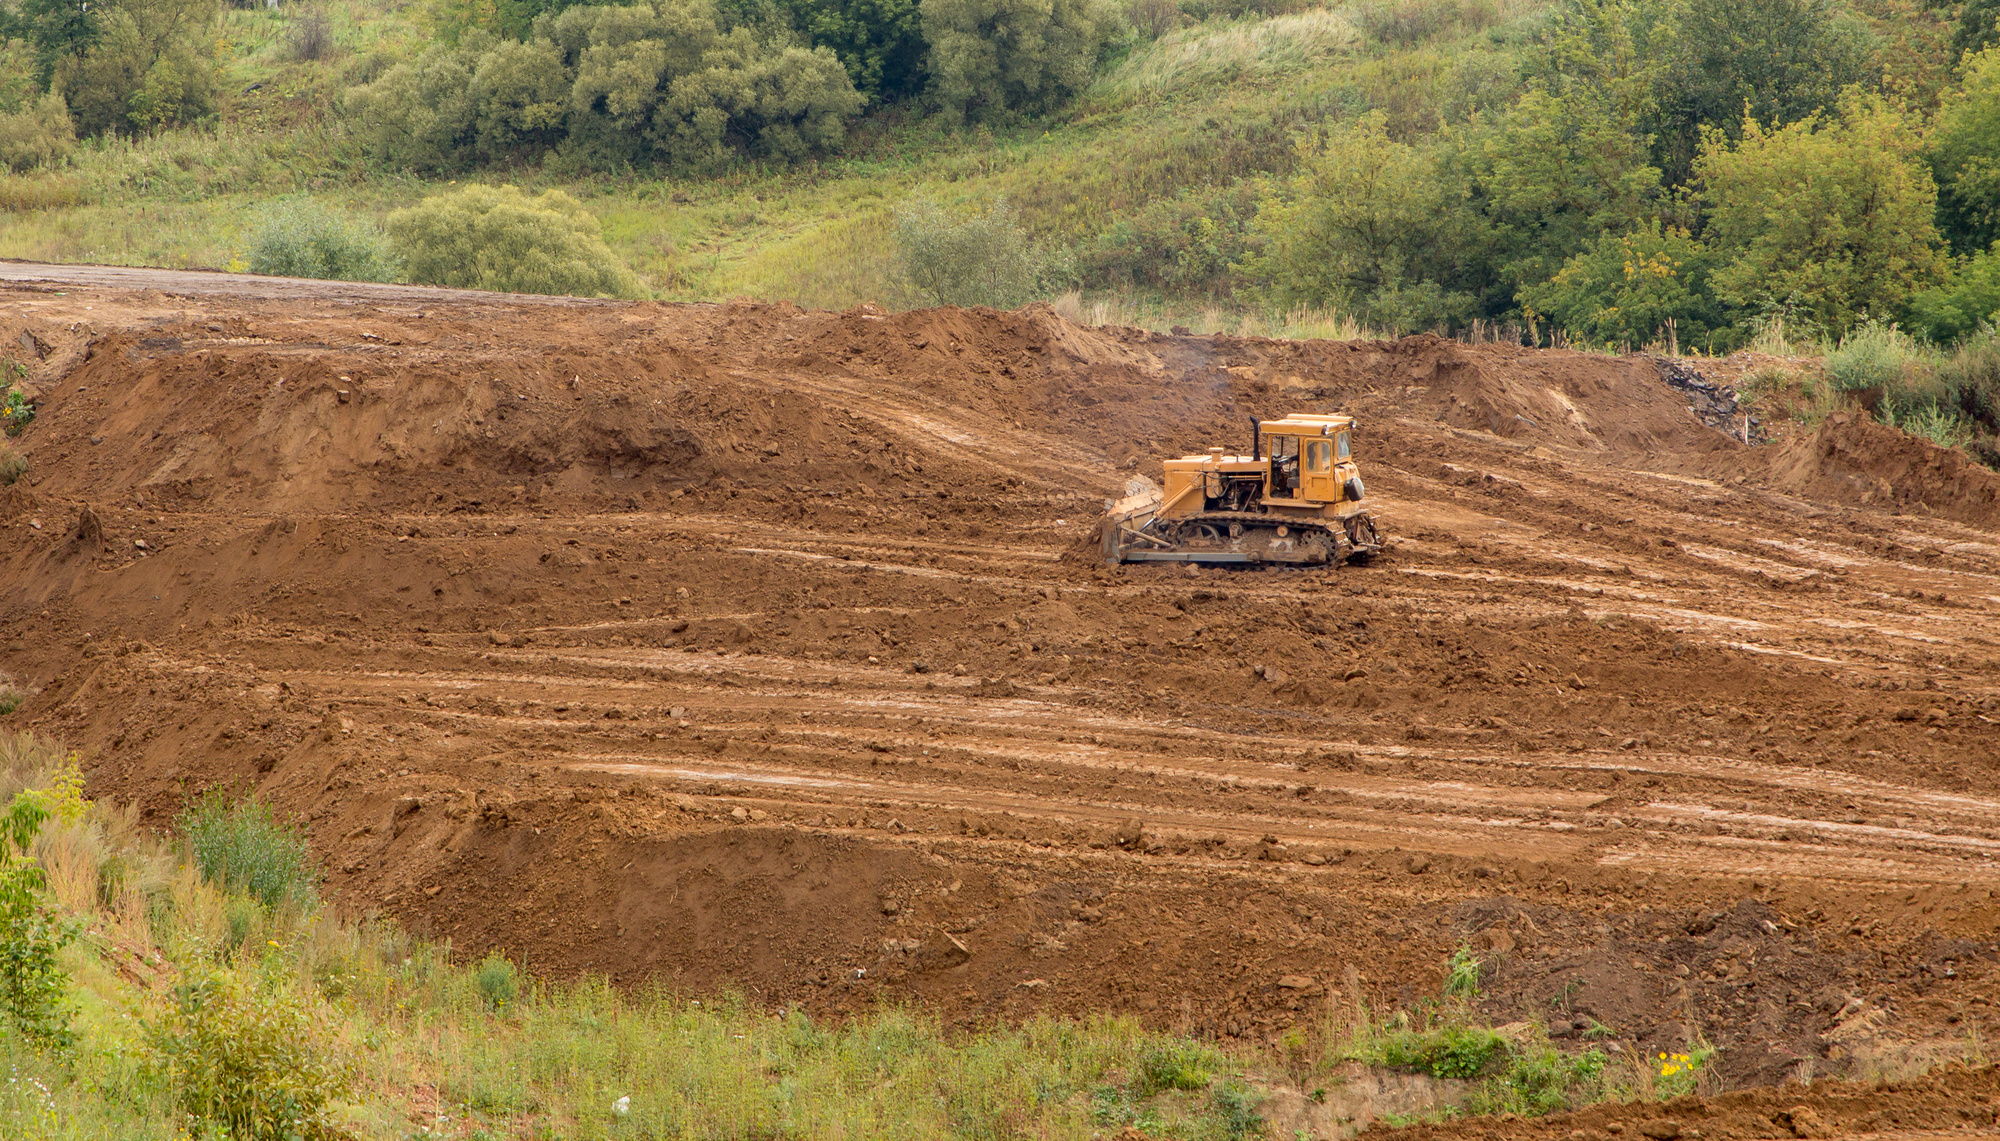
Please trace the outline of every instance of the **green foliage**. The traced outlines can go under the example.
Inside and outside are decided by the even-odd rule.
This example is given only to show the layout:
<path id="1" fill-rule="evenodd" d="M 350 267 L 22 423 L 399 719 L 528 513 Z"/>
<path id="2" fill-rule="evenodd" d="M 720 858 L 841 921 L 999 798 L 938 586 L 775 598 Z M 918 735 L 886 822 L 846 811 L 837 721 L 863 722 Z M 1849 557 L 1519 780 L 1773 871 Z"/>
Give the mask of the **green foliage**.
<path id="1" fill-rule="evenodd" d="M 946 114 L 953 119 L 968 117 L 1004 118 L 1045 113 L 1066 102 L 1089 85 L 1108 50 L 1129 32 L 1123 14 L 1112 0 L 921 0 L 922 29 L 931 51 L 932 90 Z"/>
<path id="2" fill-rule="evenodd" d="M 2000 322 L 2000 241 L 1992 249 L 1980 252 L 1958 264 L 1943 284 L 1915 295 L 1910 301 L 1912 324 L 1934 343 L 1950 344 L 1971 336 L 1983 327 Z"/>
<path id="3" fill-rule="evenodd" d="M 1137 286 L 1182 296 L 1226 294 L 1230 286 L 1234 266 L 1249 254 L 1248 240 L 1256 210 L 1256 187 L 1240 181 L 1224 190 L 1203 193 L 1184 191 L 1173 197 L 1157 197 L 1112 223 L 1079 256 L 1079 271 L 1086 283 L 1101 288 L 1130 288 Z"/>
<path id="4" fill-rule="evenodd" d="M 1961 0 L 1959 17 L 1954 28 L 1951 45 L 1955 55 L 1976 53 L 2000 43 L 2000 0 Z"/>
<path id="5" fill-rule="evenodd" d="M 713 0 L 652 0 L 638 5 L 571 8 L 536 21 L 536 36 L 527 42 L 497 41 L 485 33 L 468 34 L 455 44 L 441 44 L 346 96 L 369 151 L 381 162 L 434 171 L 458 170 L 480 161 L 538 158 L 565 142 L 590 165 L 660 162 L 685 170 L 710 167 L 739 154 L 791 162 L 838 147 L 862 102 L 832 49 L 803 47 L 747 27 L 723 29 Z"/>
<path id="6" fill-rule="evenodd" d="M 248 261 L 249 271 L 256 274 L 336 280 L 394 282 L 400 271 L 381 232 L 366 222 L 340 217 L 327 208 L 307 200 L 290 199 L 267 208 L 253 238 Z"/>
<path id="7" fill-rule="evenodd" d="M 1687 1052 L 1665 1053 L 1658 1054 L 1654 1062 L 1658 1068 L 1654 1081 L 1654 1092 L 1658 1099 L 1664 1101 L 1696 1092 L 1702 1086 L 1708 1065 L 1718 1051 L 1713 1047 L 1701 1042 L 1688 1047 Z"/>
<path id="8" fill-rule="evenodd" d="M 8 436 L 18 436 L 36 417 L 36 408 L 23 391 L 15 386 L 17 378 L 26 376 L 25 369 L 17 362 L 0 357 L 0 432 Z"/>
<path id="9" fill-rule="evenodd" d="M 1926 353 L 1909 335 L 1892 324 L 1870 320 L 1854 328 L 1824 360 L 1824 368 L 1838 390 L 1848 392 L 1876 389 L 1887 391 L 1906 386 L 1927 367 Z"/>
<path id="10" fill-rule="evenodd" d="M 14 171 L 27 171 L 56 164 L 68 156 L 74 147 L 75 133 L 66 104 L 60 96 L 49 94 L 41 97 L 17 111 L 0 114 L 0 166 Z"/>
<path id="11" fill-rule="evenodd" d="M 2000 334 L 1990 331 L 1962 345 L 1938 366 L 1936 372 L 1937 385 L 1946 393 L 1948 406 L 1953 406 L 1969 420 L 1981 425 L 1987 434 L 2000 433 Z"/>
<path id="12" fill-rule="evenodd" d="M 57 69 L 65 61 L 75 59 L 97 44 L 102 34 L 102 21 L 108 6 L 89 0 L 20 0 L 16 28 L 34 49 L 37 85 L 46 89 Z"/>
<path id="13" fill-rule="evenodd" d="M 1659 163 L 1676 183 L 1686 176 L 1705 147 L 1704 132 L 1715 127 L 1736 139 L 1752 121 L 1772 130 L 1833 109 L 1846 88 L 1869 80 L 1869 55 L 1866 28 L 1835 0 L 1654 0 L 1662 22 L 1671 24 L 1671 54 L 1658 86 L 1657 141 Z"/>
<path id="14" fill-rule="evenodd" d="M 1710 133 L 1695 166 L 1710 222 L 1703 238 L 1717 259 L 1712 281 L 1721 300 L 1751 310 L 1786 305 L 1832 331 L 1843 332 L 1868 314 L 1883 317 L 1897 313 L 1913 293 L 1942 280 L 1946 268 L 1933 218 L 1937 194 L 1928 170 L 1916 159 L 1917 136 L 1884 100 L 1855 94 L 1843 99 L 1838 115 L 1828 120 L 1815 116 L 1774 131 L 1751 119 L 1739 144 L 1731 149 L 1719 133 Z"/>
<path id="15" fill-rule="evenodd" d="M 15 795 L 0 818 L 0 1012 L 6 1019 L 5 1028 L 37 1048 L 66 1052 L 74 1046 L 69 978 L 56 959 L 61 948 L 76 938 L 76 927 L 61 920 L 40 895 L 47 885 L 43 870 L 28 853 L 52 810 L 46 798 L 30 792 Z"/>
<path id="16" fill-rule="evenodd" d="M 495 952 L 487 955 L 474 967 L 473 980 L 488 1009 L 497 1012 L 503 1012 L 518 1001 L 521 990 L 518 969 L 506 957 Z"/>
<path id="17" fill-rule="evenodd" d="M 351 1084 L 346 1070 L 321 1041 L 320 1017 L 303 1001 L 272 982 L 247 981 L 231 971 L 211 968 L 192 971 L 174 990 L 172 1006 L 164 1018 L 148 1027 L 149 1066 L 174 1092 L 181 1109 L 196 1119 L 222 1128 L 233 1141 L 335 1141 L 347 1135 L 330 1121 L 331 1102 Z"/>
<path id="18" fill-rule="evenodd" d="M 84 52 L 61 59 L 53 72 L 53 84 L 63 93 L 79 133 L 144 132 L 193 122 L 214 112 L 217 81 L 213 57 L 215 6 L 207 0 L 120 0 L 101 16 L 94 41 Z"/>
<path id="19" fill-rule="evenodd" d="M 1485 1073 L 1490 1065 L 1507 1054 L 1506 1039 L 1493 1030 L 1460 1022 L 1450 1022 L 1424 1031 L 1407 1028 L 1389 1029 L 1364 1052 L 1364 1059 L 1377 1064 L 1418 1071 L 1442 1078 L 1471 1079 Z"/>
<path id="20" fill-rule="evenodd" d="M 1386 132 L 1384 115 L 1373 111 L 1356 122 L 1302 139 L 1297 148 L 1297 173 L 1273 185 L 1262 200 L 1254 226 L 1263 250 L 1245 261 L 1246 274 L 1263 286 L 1259 293 L 1270 308 L 1327 307 L 1357 315 L 1366 322 L 1400 331 L 1457 323 L 1473 314 L 1474 297 L 1442 286 L 1465 248 L 1465 220 L 1456 207 L 1463 193 L 1438 151 L 1395 141 Z"/>
<path id="21" fill-rule="evenodd" d="M 1510 1053 L 1505 1070 L 1482 1083 L 1471 1098 L 1468 1108 L 1478 1114 L 1512 1113 L 1524 1116 L 1540 1116 L 1573 1110 L 1603 1099 L 1608 1092 L 1606 1077 L 1607 1057 L 1602 1050 L 1592 1049 L 1576 1054 L 1564 1053 L 1544 1041 L 1536 1041 Z"/>
<path id="22" fill-rule="evenodd" d="M 1140 1056 L 1132 1086 L 1132 1095 L 1142 1098 L 1167 1090 L 1195 1091 L 1207 1088 L 1214 1081 L 1214 1071 L 1220 1067 L 1222 1059 L 1196 1043 L 1187 1041 L 1162 1044 Z"/>
<path id="23" fill-rule="evenodd" d="M 921 93 L 928 79 L 927 50 L 918 0 L 776 0 L 778 8 L 788 15 L 792 25 L 814 45 L 832 49 L 858 91 L 873 100 L 892 103 Z"/>
<path id="24" fill-rule="evenodd" d="M 1224 1136 L 1232 1139 L 1253 1137 L 1264 1134 L 1265 1121 L 1257 1111 L 1266 1098 L 1241 1082 L 1232 1080 L 1218 1085 L 1211 1096 L 1211 1103 L 1219 1120 Z"/>
<path id="25" fill-rule="evenodd" d="M 898 263 L 907 286 L 927 304 L 989 307 L 1013 309 L 1032 297 L 1038 284 L 1038 255 L 1004 200 L 994 200 L 985 210 L 955 217 L 932 198 L 917 196 L 897 209 L 895 238 Z"/>
<path id="26" fill-rule="evenodd" d="M 282 826 L 267 807 L 248 797 L 238 798 L 218 789 L 209 792 L 185 808 L 175 821 L 175 828 L 186 838 L 203 878 L 223 889 L 243 892 L 271 909 L 288 902 L 307 910 L 317 903 L 317 876 L 305 835 Z"/>
<path id="27" fill-rule="evenodd" d="M 608 297 L 644 296 L 644 287 L 604 244 L 598 220 L 567 194 L 551 190 L 531 198 L 514 186 L 473 186 L 424 199 L 416 206 L 393 213 L 387 227 L 411 281 L 426 284 L 513 292 Z"/>
<path id="28" fill-rule="evenodd" d="M 1995 46 L 1965 59 L 1961 90 L 1944 101 L 1935 120 L 1929 142 L 1929 160 L 1939 189 L 1938 217 L 1942 230 L 1960 252 L 1982 252 L 2000 240 L 2000 48 Z"/>
<path id="29" fill-rule="evenodd" d="M 1594 238 L 1583 251 L 1570 259 L 1550 281 L 1523 289 L 1519 297 L 1529 312 L 1546 316 L 1577 342 L 1605 346 L 1639 346 L 1663 339 L 1670 322 L 1682 344 L 1698 344 L 1727 323 L 1724 314 L 1709 289 L 1710 256 L 1705 247 L 1681 228 L 1663 228 L 1656 222 L 1626 234 Z"/>
<path id="30" fill-rule="evenodd" d="M 1452 955 L 1448 964 L 1444 990 L 1445 996 L 1469 1000 L 1477 998 L 1480 992 L 1482 964 L 1469 947 L 1461 946 Z"/>

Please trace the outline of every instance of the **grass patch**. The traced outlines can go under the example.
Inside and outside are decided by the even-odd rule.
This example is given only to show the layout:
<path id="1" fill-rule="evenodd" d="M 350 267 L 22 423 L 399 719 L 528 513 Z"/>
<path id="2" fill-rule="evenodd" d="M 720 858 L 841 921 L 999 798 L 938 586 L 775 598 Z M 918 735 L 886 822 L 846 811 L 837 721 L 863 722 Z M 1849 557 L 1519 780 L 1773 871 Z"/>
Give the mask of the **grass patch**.
<path id="1" fill-rule="evenodd" d="M 318 876 L 304 835 L 279 823 L 268 807 L 248 798 L 241 799 L 219 790 L 212 790 L 185 808 L 174 823 L 189 845 L 194 863 L 205 880 L 225 890 L 243 892 L 268 909 L 289 903 L 307 911 L 316 906 Z"/>

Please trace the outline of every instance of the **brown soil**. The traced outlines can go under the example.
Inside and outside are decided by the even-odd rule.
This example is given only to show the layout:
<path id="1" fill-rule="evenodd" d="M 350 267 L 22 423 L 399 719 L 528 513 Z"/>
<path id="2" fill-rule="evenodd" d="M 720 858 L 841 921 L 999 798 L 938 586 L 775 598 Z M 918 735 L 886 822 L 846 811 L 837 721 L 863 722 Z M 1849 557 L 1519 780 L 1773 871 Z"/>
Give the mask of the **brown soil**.
<path id="1" fill-rule="evenodd" d="M 0 668 L 34 693 L 9 721 L 83 747 L 93 794 L 136 801 L 163 824 L 193 790 L 240 783 L 307 823 L 336 899 L 476 950 L 501 946 L 545 972 L 601 971 L 835 1013 L 909 1000 L 969 1022 L 1110 1009 L 1225 1038 L 1273 1039 L 1335 1001 L 1406 1004 L 1434 994 L 1450 951 L 1469 942 L 1488 964 L 1485 1009 L 1644 1054 L 1712 1041 L 1728 1086 L 1913 1071 L 1999 1033 L 2000 537 L 1989 473 L 1860 420 L 1755 450 L 1703 425 L 1647 361 L 1442 342 L 1298 343 L 1076 328 L 1046 310 L 811 313 L 787 306 L 588 303 L 418 290 L 3 265 L 0 344 L 30 365 L 41 414 L 18 443 L 34 468 L 0 496 Z M 1357 413 L 1359 461 L 1393 546 L 1370 565 L 1323 572 L 1100 568 L 1088 554 L 1103 498 L 1168 454 L 1245 441 L 1248 418 L 1303 408 Z"/>

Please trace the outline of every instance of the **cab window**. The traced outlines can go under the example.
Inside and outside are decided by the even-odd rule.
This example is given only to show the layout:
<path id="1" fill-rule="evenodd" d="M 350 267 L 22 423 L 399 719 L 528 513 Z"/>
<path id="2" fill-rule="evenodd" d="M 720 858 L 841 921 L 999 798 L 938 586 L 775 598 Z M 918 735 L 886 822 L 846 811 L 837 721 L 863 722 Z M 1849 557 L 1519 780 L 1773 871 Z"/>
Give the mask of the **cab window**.
<path id="1" fill-rule="evenodd" d="M 1343 431 L 1336 435 L 1336 446 L 1338 459 L 1343 462 L 1351 459 L 1349 434 Z"/>
<path id="2" fill-rule="evenodd" d="M 1325 440 L 1308 441 L 1306 453 L 1306 465 L 1309 472 L 1324 473 L 1331 468 L 1331 444 Z"/>

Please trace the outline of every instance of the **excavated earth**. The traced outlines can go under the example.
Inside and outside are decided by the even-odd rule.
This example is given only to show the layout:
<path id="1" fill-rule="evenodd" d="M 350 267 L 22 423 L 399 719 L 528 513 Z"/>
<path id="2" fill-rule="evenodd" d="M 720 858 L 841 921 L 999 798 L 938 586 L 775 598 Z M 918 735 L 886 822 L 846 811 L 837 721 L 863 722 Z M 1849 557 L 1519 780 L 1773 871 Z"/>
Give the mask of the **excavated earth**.
<path id="1" fill-rule="evenodd" d="M 1439 341 L 1292 342 L 1075 327 L 1048 310 L 827 313 L 763 304 L 675 306 L 0 264 L 0 352 L 24 364 L 40 414 L 16 443 L 33 467 L 0 495 L 0 669 L 32 696 L 5 724 L 77 745 L 94 795 L 134 802 L 161 825 L 203 788 L 249 789 L 307 826 L 335 900 L 475 951 L 496 946 L 549 974 L 594 972 L 838 1014 L 908 1002 L 968 1024 L 1107 1010 L 1229 1040 L 1274 1041 L 1348 1003 L 1390 1009 L 1435 996 L 1451 951 L 1470 944 L 1485 963 L 1484 1012 L 1644 1056 L 1709 1041 L 1723 1095 L 1677 1110 L 1711 1137 L 1782 1131 L 1804 1080 L 1907 1078 L 2000 1038 L 2000 475 L 1856 416 L 1747 447 L 1730 425 L 1704 423 L 1650 360 Z M 1094 518 L 1133 472 L 1159 475 L 1159 457 L 1247 441 L 1249 419 L 1299 410 L 1354 412 L 1359 460 L 1390 547 L 1368 566 L 1278 571 L 1099 566 Z M 1949 1129 L 1992 1122 L 1993 1071 L 1950 1070 L 1897 1088 L 1902 1117 L 1821 1106 L 1828 1129 Z M 1595 1120 L 1507 1125 L 1524 1137 L 1599 1130 Z"/>

